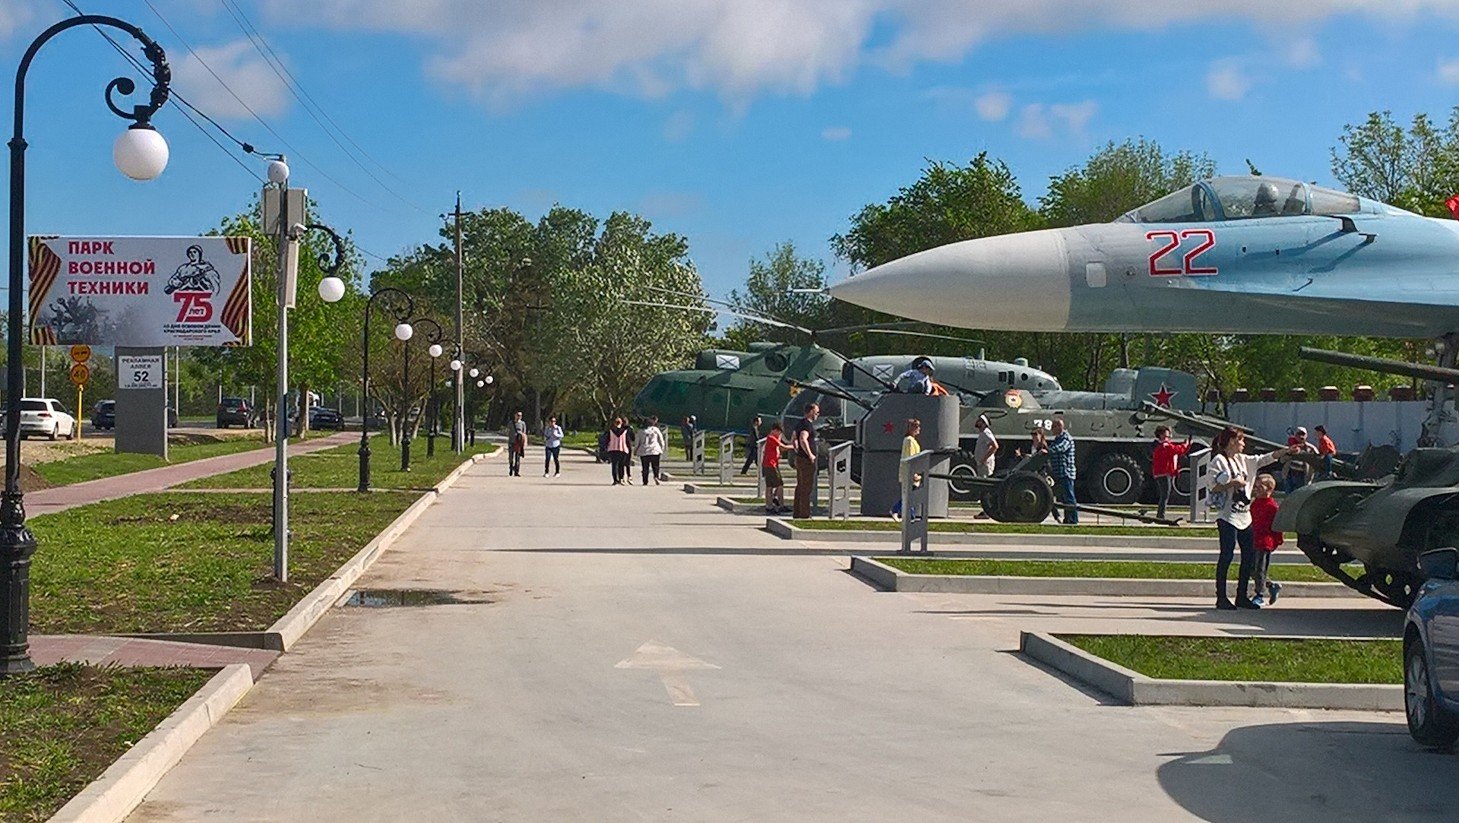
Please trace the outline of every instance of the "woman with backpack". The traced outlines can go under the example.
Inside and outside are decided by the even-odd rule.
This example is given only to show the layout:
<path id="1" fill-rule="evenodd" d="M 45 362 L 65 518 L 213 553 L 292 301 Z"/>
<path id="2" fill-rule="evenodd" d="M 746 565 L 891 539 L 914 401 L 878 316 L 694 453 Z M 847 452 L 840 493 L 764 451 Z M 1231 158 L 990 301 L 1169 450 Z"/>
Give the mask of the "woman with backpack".
<path id="1" fill-rule="evenodd" d="M 629 461 L 634 442 L 634 434 L 622 417 L 615 417 L 613 424 L 607 431 L 607 451 L 612 471 L 613 485 L 622 485 L 632 477 Z"/>
<path id="2" fill-rule="evenodd" d="M 1290 447 L 1259 456 L 1244 454 L 1245 433 L 1229 425 L 1213 440 L 1212 449 L 1216 453 L 1209 466 L 1209 506 L 1217 512 L 1219 551 L 1216 573 L 1217 594 L 1216 608 L 1221 610 L 1244 609 L 1260 609 L 1259 605 L 1253 603 L 1248 591 L 1256 560 L 1250 509 L 1254 480 L 1259 469 L 1292 453 Z M 1233 556 L 1238 545 L 1240 550 L 1237 596 L 1234 605 L 1228 597 L 1226 585 Z"/>

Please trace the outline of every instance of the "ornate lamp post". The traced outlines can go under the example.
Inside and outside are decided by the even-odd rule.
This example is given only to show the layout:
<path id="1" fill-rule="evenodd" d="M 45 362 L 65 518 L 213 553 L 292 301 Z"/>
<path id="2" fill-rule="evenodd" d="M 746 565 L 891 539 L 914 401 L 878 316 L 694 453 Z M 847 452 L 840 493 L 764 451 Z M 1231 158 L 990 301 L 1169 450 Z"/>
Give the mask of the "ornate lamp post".
<path id="1" fill-rule="evenodd" d="M 371 294 L 366 304 L 364 322 L 363 345 L 362 391 L 366 401 L 363 420 L 360 446 L 358 451 L 359 461 L 358 492 L 365 493 L 369 491 L 370 481 L 370 460 L 371 452 L 368 441 L 368 422 L 370 413 L 368 360 L 370 340 L 369 328 L 371 311 L 377 299 L 384 298 L 384 308 L 397 322 L 394 333 L 398 339 L 405 340 L 410 337 L 412 329 L 406 321 L 413 311 L 413 301 L 404 291 L 389 287 L 385 287 Z"/>
<path id="2" fill-rule="evenodd" d="M 427 433 L 428 442 L 427 451 L 428 458 L 434 455 L 434 440 L 438 433 L 438 409 L 436 405 L 437 382 L 435 369 L 437 360 L 444 352 L 441 342 L 444 338 L 444 331 L 438 323 L 430 318 L 423 317 L 413 321 L 413 326 L 422 330 L 425 338 L 429 344 L 428 351 L 430 358 L 430 393 L 426 410 L 429 414 Z M 403 468 L 409 471 L 408 464 Z"/>
<path id="3" fill-rule="evenodd" d="M 112 158 L 121 172 L 134 180 L 150 180 L 161 174 L 170 156 L 166 141 L 151 127 L 151 118 L 170 96 L 171 72 L 164 50 L 136 26 L 111 16 L 81 15 L 57 23 L 40 34 L 25 51 L 16 74 L 14 104 L 14 129 L 10 147 L 9 293 L 7 327 L 7 405 L 5 419 L 6 453 L 5 489 L 0 500 L 0 643 L 0 676 L 32 670 L 34 666 L 28 654 L 29 569 L 37 545 L 33 534 L 26 525 L 22 491 L 19 484 L 20 462 L 19 426 L 21 398 L 25 391 L 21 366 L 25 282 L 23 275 L 25 241 L 24 218 L 25 172 L 24 105 L 26 76 L 37 51 L 60 32 L 79 26 L 105 26 L 123 31 L 141 43 L 144 55 L 151 64 L 154 84 L 147 103 L 133 106 L 129 112 L 112 100 L 114 91 L 127 96 L 137 91 L 133 79 L 118 76 L 105 87 L 105 101 L 116 115 L 133 123 L 115 140 Z"/>

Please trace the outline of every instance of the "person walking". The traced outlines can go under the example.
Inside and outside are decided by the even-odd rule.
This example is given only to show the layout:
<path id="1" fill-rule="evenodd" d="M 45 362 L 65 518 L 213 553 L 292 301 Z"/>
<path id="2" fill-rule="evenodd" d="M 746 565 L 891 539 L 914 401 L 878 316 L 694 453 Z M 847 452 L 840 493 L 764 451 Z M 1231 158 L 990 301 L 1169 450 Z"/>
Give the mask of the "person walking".
<path id="1" fill-rule="evenodd" d="M 630 455 L 634 444 L 631 430 L 622 416 L 614 418 L 612 425 L 607 432 L 608 436 L 607 450 L 611 467 L 613 485 L 622 485 L 631 480 L 631 471 L 629 465 Z"/>
<path id="2" fill-rule="evenodd" d="M 1260 609 L 1251 599 L 1248 589 L 1256 561 L 1250 508 L 1255 477 L 1258 470 L 1291 453 L 1291 446 L 1258 457 L 1244 454 L 1245 433 L 1229 425 L 1213 440 L 1212 449 L 1216 453 L 1210 464 L 1209 487 L 1211 494 L 1209 504 L 1217 513 L 1219 552 L 1216 570 L 1216 609 Z M 1233 604 L 1227 593 L 1227 581 L 1234 552 L 1239 546 L 1238 595 Z"/>
<path id="3" fill-rule="evenodd" d="M 555 416 L 551 416 L 543 427 L 542 434 L 545 448 L 544 477 L 548 476 L 550 470 L 553 476 L 560 475 L 560 454 L 564 433 Z"/>
<path id="4" fill-rule="evenodd" d="M 516 411 L 509 427 L 509 476 L 520 476 L 521 462 L 525 452 L 527 436 L 527 427 L 521 411 Z"/>
<path id="5" fill-rule="evenodd" d="M 658 485 L 661 481 L 661 459 L 667 448 L 666 436 L 659 426 L 657 417 L 650 417 L 647 424 L 638 434 L 636 451 L 640 459 L 642 475 L 642 485 L 648 485 L 650 478 Z"/>
<path id="6" fill-rule="evenodd" d="M 1283 542 L 1283 534 L 1272 529 L 1279 507 L 1273 496 L 1276 486 L 1276 479 L 1270 474 L 1263 473 L 1258 475 L 1253 485 L 1253 499 L 1250 507 L 1255 555 L 1253 575 L 1254 589 L 1253 603 L 1264 606 L 1275 603 L 1282 588 L 1281 584 L 1270 579 L 1270 567 L 1271 555 Z M 1264 591 L 1268 599 L 1263 603 Z"/>
<path id="7" fill-rule="evenodd" d="M 1076 445 L 1072 436 L 1067 432 L 1063 418 L 1056 415 L 1052 422 L 1050 431 L 1053 436 L 1047 443 L 1048 463 L 1049 470 L 1059 502 L 1067 505 L 1063 512 L 1062 522 L 1067 525 L 1078 525 L 1077 499 L 1075 490 L 1076 470 Z"/>
<path id="8" fill-rule="evenodd" d="M 783 499 L 784 483 L 779 469 L 780 461 L 783 451 L 790 450 L 790 445 L 782 442 L 783 426 L 778 420 L 773 422 L 765 439 L 764 452 L 761 461 L 761 471 L 765 480 L 765 508 L 767 514 L 783 514 L 790 510 L 784 505 Z"/>
<path id="9" fill-rule="evenodd" d="M 1165 519 L 1169 500 L 1173 492 L 1176 478 L 1179 472 L 1179 459 L 1190 451 L 1192 439 L 1188 436 L 1183 443 L 1174 443 L 1171 438 L 1171 428 L 1166 425 L 1158 425 L 1155 430 L 1156 442 L 1152 454 L 1152 475 L 1155 481 L 1158 501 L 1157 512 L 1157 519 Z"/>
<path id="10" fill-rule="evenodd" d="M 751 466 L 756 465 L 759 448 L 760 432 L 762 424 L 762 419 L 760 415 L 756 415 L 752 420 L 749 431 L 749 441 L 747 445 L 745 461 L 740 471 L 740 475 L 747 474 Z"/>
<path id="11" fill-rule="evenodd" d="M 814 490 L 817 459 L 817 441 L 814 421 L 818 418 L 820 409 L 818 404 L 812 403 L 806 408 L 804 416 L 794 429 L 793 444 L 795 456 L 796 478 L 793 516 L 798 519 L 808 519 L 811 515 L 811 498 Z"/>
<path id="12" fill-rule="evenodd" d="M 907 489 L 908 473 L 906 459 L 920 453 L 922 448 L 918 439 L 921 429 L 920 419 L 910 418 L 906 421 L 905 434 L 901 450 L 901 459 L 898 464 L 899 472 L 899 495 L 891 509 L 891 518 L 895 521 L 901 521 L 903 513 L 903 501 L 900 491 Z M 907 516 L 914 522 L 918 515 L 916 508 L 910 506 Z M 922 479 L 920 474 L 911 478 L 914 487 L 920 486 Z"/>
<path id="13" fill-rule="evenodd" d="M 974 453 L 973 471 L 976 477 L 983 478 L 992 477 L 996 467 L 996 457 L 999 447 L 999 443 L 996 437 L 992 432 L 990 422 L 986 416 L 980 414 L 975 423 L 975 428 L 978 433 Z"/>

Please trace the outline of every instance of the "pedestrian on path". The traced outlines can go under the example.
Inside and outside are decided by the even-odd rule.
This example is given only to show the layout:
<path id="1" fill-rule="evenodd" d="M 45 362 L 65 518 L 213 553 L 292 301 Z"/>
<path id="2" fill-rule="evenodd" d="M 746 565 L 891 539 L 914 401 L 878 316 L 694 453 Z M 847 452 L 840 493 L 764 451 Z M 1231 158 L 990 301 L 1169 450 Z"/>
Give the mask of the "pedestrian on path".
<path id="1" fill-rule="evenodd" d="M 555 469 L 553 476 L 560 475 L 560 452 L 564 434 L 562 427 L 558 425 L 556 416 L 550 416 L 542 431 L 545 449 L 544 470 L 544 477 L 548 476 L 550 470 Z"/>
<path id="2" fill-rule="evenodd" d="M 765 480 L 765 506 L 767 514 L 783 514 L 789 511 L 783 502 L 784 483 L 779 469 L 782 452 L 791 450 L 791 446 L 783 441 L 783 425 L 778 421 L 773 421 L 765 439 L 764 450 L 761 460 L 761 471 Z"/>
<path id="3" fill-rule="evenodd" d="M 1209 505 L 1218 512 L 1219 555 L 1216 570 L 1217 597 L 1216 608 L 1221 610 L 1242 609 L 1260 609 L 1259 605 L 1252 602 L 1248 588 L 1255 564 L 1251 508 L 1253 485 L 1258 469 L 1292 453 L 1290 446 L 1258 457 L 1244 454 L 1245 433 L 1229 425 L 1214 439 L 1212 448 L 1216 453 L 1210 464 Z M 1229 598 L 1226 586 L 1233 555 L 1238 545 L 1240 550 L 1237 597 L 1234 605 Z"/>
<path id="4" fill-rule="evenodd" d="M 650 417 L 647 425 L 638 433 L 637 450 L 641 463 L 642 485 L 648 485 L 651 477 L 656 485 L 661 482 L 661 459 L 667 448 L 666 436 L 659 426 L 658 417 Z"/>
<path id="5" fill-rule="evenodd" d="M 1067 505 L 1063 512 L 1062 523 L 1069 525 L 1078 525 L 1077 499 L 1075 490 L 1076 470 L 1076 445 L 1072 436 L 1067 432 L 1063 418 L 1055 415 L 1050 430 L 1053 437 L 1047 443 L 1048 462 L 1050 474 L 1054 481 L 1054 488 L 1060 502 Z"/>
<path id="6" fill-rule="evenodd" d="M 509 428 L 509 476 L 520 476 L 521 462 L 525 453 L 527 438 L 527 427 L 521 411 L 516 411 Z"/>
<path id="7" fill-rule="evenodd" d="M 808 519 L 811 515 L 811 498 L 814 490 L 817 459 L 817 440 L 814 422 L 818 417 L 820 409 L 818 404 L 812 403 L 806 409 L 805 414 L 794 430 L 793 446 L 795 454 L 795 465 L 797 474 L 794 498 L 794 517 L 798 519 Z"/>
<path id="8" fill-rule="evenodd" d="M 901 459 L 898 464 L 899 484 L 899 490 L 907 489 L 908 474 L 907 459 L 920 453 L 922 448 L 918 439 L 921 429 L 920 419 L 910 417 L 906 422 L 905 434 L 901 450 Z M 891 509 L 891 518 L 895 521 L 902 520 L 903 500 L 900 492 Z M 917 520 L 918 512 L 913 506 L 906 514 L 913 521 Z M 920 474 L 911 478 L 914 487 L 920 486 L 922 479 Z"/>
<path id="9" fill-rule="evenodd" d="M 1165 424 L 1155 428 L 1156 443 L 1152 453 L 1152 472 L 1156 485 L 1158 503 L 1157 512 L 1157 519 L 1165 519 L 1169 500 L 1172 494 L 1179 471 L 1179 459 L 1188 453 L 1191 446 L 1192 438 L 1188 436 L 1183 443 L 1174 443 L 1171 438 L 1171 428 Z"/>
<path id="10" fill-rule="evenodd" d="M 760 432 L 763 422 L 761 416 L 757 415 L 752 420 L 749 431 L 749 441 L 746 451 L 746 459 L 740 471 L 741 476 L 747 474 L 751 466 L 756 465 L 759 448 Z"/>
<path id="11" fill-rule="evenodd" d="M 611 466 L 613 485 L 623 485 L 631 478 L 629 464 L 630 456 L 633 446 L 633 433 L 622 417 L 615 417 L 612 425 L 607 432 L 608 436 L 607 450 Z"/>
<path id="12" fill-rule="evenodd" d="M 1275 603 L 1282 587 L 1279 583 L 1270 580 L 1269 570 L 1272 553 L 1283 543 L 1283 534 L 1272 530 L 1272 526 L 1279 507 L 1273 495 L 1276 487 L 1276 479 L 1271 474 L 1263 473 L 1258 475 L 1254 483 L 1251 509 L 1255 562 L 1253 573 L 1255 594 L 1252 600 L 1257 605 L 1269 605 Z M 1263 591 L 1268 597 L 1263 603 Z"/>

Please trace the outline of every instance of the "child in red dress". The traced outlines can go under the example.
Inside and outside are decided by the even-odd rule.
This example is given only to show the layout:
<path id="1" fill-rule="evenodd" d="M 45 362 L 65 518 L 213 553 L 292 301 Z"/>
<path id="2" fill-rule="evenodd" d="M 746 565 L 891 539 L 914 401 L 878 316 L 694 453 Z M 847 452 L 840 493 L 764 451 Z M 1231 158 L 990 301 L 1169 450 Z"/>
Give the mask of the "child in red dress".
<path id="1" fill-rule="evenodd" d="M 1263 588 L 1267 591 L 1266 605 L 1275 603 L 1281 589 L 1281 584 L 1269 580 L 1269 566 L 1272 553 L 1283 541 L 1283 533 L 1272 531 L 1272 525 L 1278 510 L 1278 504 L 1272 495 L 1275 489 L 1275 480 L 1271 474 L 1260 474 L 1255 481 L 1253 488 L 1253 499 L 1250 506 L 1254 546 L 1257 551 L 1254 571 L 1255 595 L 1253 602 L 1263 604 Z"/>

